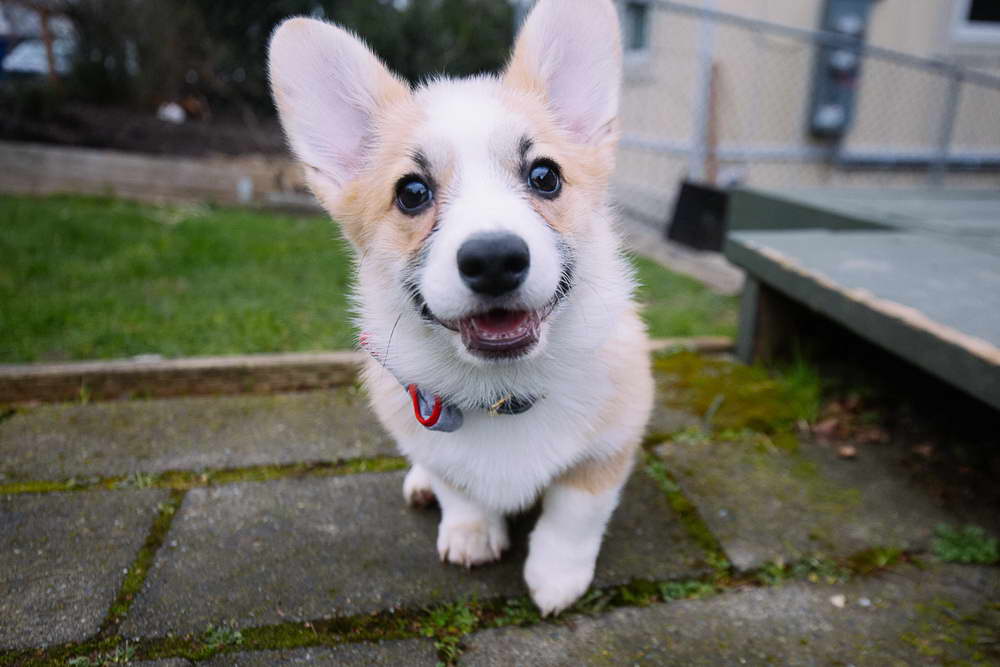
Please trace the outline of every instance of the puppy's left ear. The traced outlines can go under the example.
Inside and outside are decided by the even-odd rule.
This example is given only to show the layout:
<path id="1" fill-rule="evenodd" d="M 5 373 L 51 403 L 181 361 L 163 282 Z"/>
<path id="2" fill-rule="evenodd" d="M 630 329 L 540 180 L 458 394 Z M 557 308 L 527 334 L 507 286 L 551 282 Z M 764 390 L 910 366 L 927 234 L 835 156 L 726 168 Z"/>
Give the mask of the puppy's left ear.
<path id="1" fill-rule="evenodd" d="M 617 120 L 621 83 L 622 61 L 618 14 L 611 0 L 539 0 L 527 18 L 518 36 L 510 63 L 504 75 L 504 82 L 514 87 L 539 93 L 544 97 L 559 123 L 580 143 L 599 145 L 616 138 Z"/>

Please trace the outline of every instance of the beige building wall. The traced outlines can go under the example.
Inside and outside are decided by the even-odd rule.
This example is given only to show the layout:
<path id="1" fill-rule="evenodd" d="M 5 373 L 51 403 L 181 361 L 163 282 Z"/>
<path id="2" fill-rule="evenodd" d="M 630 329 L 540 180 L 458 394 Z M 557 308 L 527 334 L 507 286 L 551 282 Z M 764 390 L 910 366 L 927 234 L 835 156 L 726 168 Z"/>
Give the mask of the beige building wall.
<path id="1" fill-rule="evenodd" d="M 814 47 L 799 40 L 719 23 L 714 30 L 716 142 L 727 158 L 718 163 L 722 179 L 739 178 L 752 185 L 779 187 L 814 186 L 903 187 L 926 184 L 926 171 L 900 172 L 848 171 L 802 158 L 778 160 L 772 152 L 813 150 L 823 146 L 808 135 L 806 117 L 814 62 Z M 699 108 L 699 35 L 703 25 L 699 17 L 649 7 L 649 48 L 642 54 L 628 54 L 622 111 L 624 142 L 619 157 L 618 177 L 619 197 L 630 209 L 661 219 L 664 214 L 664 191 L 672 197 L 677 181 L 689 171 L 688 149 L 695 138 L 704 110 Z M 938 74 L 870 57 L 864 64 L 855 107 L 855 123 L 844 144 L 845 149 L 870 152 L 928 152 L 936 147 L 949 92 L 948 81 Z M 1000 44 L 972 45 L 956 41 L 950 28 L 957 0 L 879 0 L 873 6 L 867 35 L 870 44 L 922 57 L 944 59 L 1000 75 Z M 958 109 L 952 148 L 956 152 L 1000 153 L 1000 91 L 965 84 Z M 715 7 L 720 11 L 809 30 L 817 29 L 824 0 L 716 0 Z M 977 187 L 1000 187 L 1000 174 L 949 175 L 947 185 Z M 750 155 L 732 154 L 738 148 L 750 149 Z M 760 150 L 772 150 L 770 157 L 760 158 Z M 697 6 L 699 0 L 683 0 Z"/>

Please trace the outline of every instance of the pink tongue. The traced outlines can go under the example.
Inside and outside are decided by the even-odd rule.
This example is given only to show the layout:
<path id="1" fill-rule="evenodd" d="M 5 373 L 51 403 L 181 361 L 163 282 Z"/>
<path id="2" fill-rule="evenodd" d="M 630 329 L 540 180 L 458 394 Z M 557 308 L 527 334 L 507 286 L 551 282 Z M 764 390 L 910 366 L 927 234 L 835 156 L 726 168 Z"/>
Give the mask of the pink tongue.
<path id="1" fill-rule="evenodd" d="M 472 318 L 474 326 L 482 333 L 495 335 L 509 333 L 524 327 L 530 315 L 527 311 L 514 311 L 497 309 Z"/>

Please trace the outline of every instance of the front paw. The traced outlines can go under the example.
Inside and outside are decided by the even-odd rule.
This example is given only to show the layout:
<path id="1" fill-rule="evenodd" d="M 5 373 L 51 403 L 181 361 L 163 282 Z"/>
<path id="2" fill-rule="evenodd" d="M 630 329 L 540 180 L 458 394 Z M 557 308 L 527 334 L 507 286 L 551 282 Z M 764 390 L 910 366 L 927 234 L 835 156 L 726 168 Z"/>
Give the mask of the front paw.
<path id="1" fill-rule="evenodd" d="M 410 507 L 419 508 L 426 508 L 436 501 L 432 486 L 432 478 L 426 469 L 419 465 L 414 464 L 408 472 L 404 480 L 403 489 L 403 495 L 406 502 Z"/>
<path id="2" fill-rule="evenodd" d="M 525 566 L 524 577 L 532 599 L 543 617 L 558 614 L 578 600 L 587 590 L 593 580 L 594 570 L 594 563 L 569 562 L 548 556 L 533 549 L 530 554 Z"/>
<path id="3" fill-rule="evenodd" d="M 505 522 L 502 518 L 496 521 L 482 520 L 458 523 L 447 523 L 443 520 L 439 528 L 437 546 L 439 556 L 442 561 L 470 567 L 498 560 L 509 545 L 509 541 Z"/>

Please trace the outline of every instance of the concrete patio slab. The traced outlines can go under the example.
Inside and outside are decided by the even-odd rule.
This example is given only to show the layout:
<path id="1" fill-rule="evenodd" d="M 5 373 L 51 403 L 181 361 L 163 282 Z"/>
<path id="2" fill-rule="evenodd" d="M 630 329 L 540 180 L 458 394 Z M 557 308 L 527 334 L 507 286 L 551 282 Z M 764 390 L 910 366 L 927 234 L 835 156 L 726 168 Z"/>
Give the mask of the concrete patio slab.
<path id="1" fill-rule="evenodd" d="M 208 667 L 269 667 L 277 665 L 324 665 L 348 667 L 394 667 L 402 665 L 417 667 L 433 667 L 439 663 L 433 643 L 428 640 L 383 641 L 377 644 L 365 643 L 346 644 L 331 648 L 320 647 L 283 651 L 267 651 L 224 654 L 202 664 Z"/>
<path id="2" fill-rule="evenodd" d="M 96 632 L 115 598 L 126 572 L 143 544 L 155 517 L 157 504 L 167 498 L 167 491 L 147 489 L 110 492 L 100 491 L 34 495 L 0 496 L 0 648 L 8 649 L 44 646 L 84 639 Z"/>
<path id="3" fill-rule="evenodd" d="M 844 557 L 875 546 L 917 549 L 928 548 L 936 524 L 960 520 L 936 506 L 925 492 L 910 485 L 900 471 L 892 466 L 890 448 L 867 447 L 861 460 L 838 459 L 833 448 L 806 442 L 797 452 L 769 451 L 754 442 L 735 443 L 703 441 L 665 443 L 656 450 L 721 544 L 732 564 L 745 571 L 775 560 L 788 561 L 812 555 Z"/>
<path id="4" fill-rule="evenodd" d="M 514 524 L 513 547 L 499 564 L 468 570 L 439 563 L 435 545 L 439 512 L 432 510 L 413 510 L 404 506 L 401 494 L 402 472 L 241 484 L 190 491 L 123 629 L 126 634 L 153 636 L 174 632 L 200 631 L 212 623 L 228 622 L 243 627 L 355 614 L 402 606 L 417 607 L 476 596 L 480 598 L 526 594 L 521 575 L 530 520 Z M 686 535 L 654 483 L 640 472 L 631 480 L 621 506 L 613 519 L 597 569 L 596 586 L 624 583 L 635 577 L 662 579 L 687 577 L 704 571 L 703 553 Z"/>
<path id="5" fill-rule="evenodd" d="M 910 566 L 841 586 L 799 584 L 729 593 L 708 599 L 683 601 L 642 608 L 621 609 L 597 618 L 575 618 L 565 625 L 543 625 L 487 631 L 472 636 L 460 664 L 478 667 L 498 667 L 516 664 L 576 667 L 582 665 L 699 665 L 740 664 L 827 665 L 995 664 L 1000 658 L 997 629 L 1000 625 L 1000 611 L 995 604 L 1000 594 L 1000 569 L 968 566 L 938 566 L 927 570 Z"/>
<path id="6" fill-rule="evenodd" d="M 349 388 L 335 390 L 267 396 L 244 396 L 127 401 L 81 405 L 65 404 L 40 406 L 10 418 L 0 424 L 0 483 L 21 480 L 59 480 L 74 477 L 123 475 L 138 471 L 149 473 L 177 469 L 200 469 L 341 459 L 396 454 L 394 443 L 378 424 L 367 405 L 365 396 Z"/>

